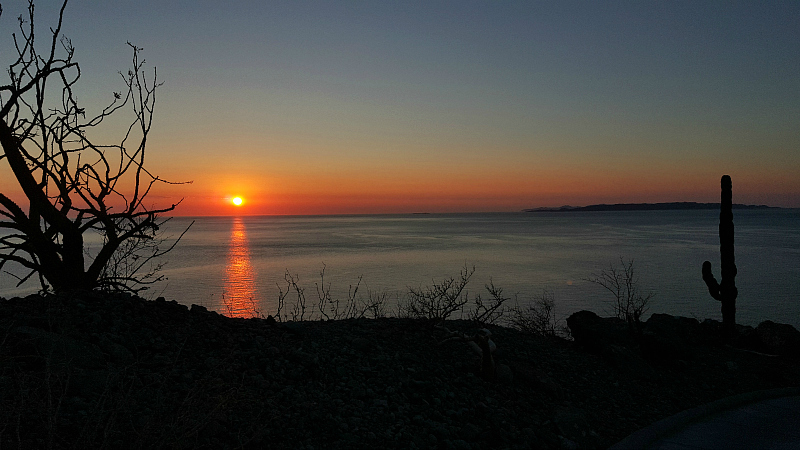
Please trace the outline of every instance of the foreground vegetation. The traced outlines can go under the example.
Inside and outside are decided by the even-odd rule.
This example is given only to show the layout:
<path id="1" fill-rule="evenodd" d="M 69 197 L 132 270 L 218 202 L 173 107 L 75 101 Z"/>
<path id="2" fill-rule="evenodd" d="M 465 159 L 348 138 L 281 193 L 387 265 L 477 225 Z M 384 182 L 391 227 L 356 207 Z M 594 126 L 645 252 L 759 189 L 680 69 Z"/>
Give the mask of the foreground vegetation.
<path id="1" fill-rule="evenodd" d="M 7 448 L 373 448 L 377 445 L 408 448 L 604 448 L 644 426 L 685 409 L 733 394 L 798 384 L 800 370 L 797 359 L 790 356 L 767 356 L 722 345 L 715 337 L 714 324 L 696 324 L 699 335 L 680 343 L 685 352 L 662 354 L 614 344 L 614 351 L 597 351 L 574 341 L 525 333 L 506 327 L 487 325 L 497 346 L 496 360 L 510 370 L 491 382 L 479 377 L 480 361 L 466 344 L 451 341 L 427 319 L 394 318 L 291 322 L 257 319 L 232 319 L 195 306 L 94 292 L 77 295 L 38 296 L 0 301 L 0 445 Z M 473 330 L 474 322 L 460 320 L 442 322 L 450 330 Z M 668 328 L 665 336 L 683 337 L 678 328 Z M 661 317 L 661 325 L 674 323 Z"/>
<path id="2" fill-rule="evenodd" d="M 389 317 L 423 319 L 439 322 L 455 318 L 471 322 L 474 326 L 499 325 L 510 327 L 522 332 L 545 336 L 557 336 L 569 338 L 569 330 L 563 317 L 557 317 L 555 313 L 556 301 L 552 292 L 544 289 L 539 296 L 521 302 L 518 294 L 508 295 L 490 279 L 484 286 L 484 292 L 470 295 L 467 288 L 475 272 L 475 267 L 464 266 L 458 275 L 432 281 L 431 285 L 408 288 L 404 296 L 383 291 L 363 290 L 361 277 L 349 287 L 346 299 L 341 299 L 331 296 L 331 284 L 325 282 L 326 268 L 323 264 L 318 283 L 314 283 L 314 294 L 307 295 L 307 285 L 300 284 L 300 278 L 287 270 L 284 276 L 284 285 L 278 285 L 277 307 L 273 314 L 266 313 L 252 298 L 243 306 L 223 297 L 224 313 L 233 317 L 251 317 L 281 321 L 335 320 L 369 318 L 376 319 Z M 585 280 L 597 285 L 609 293 L 608 309 L 618 318 L 625 321 L 631 330 L 637 329 L 655 294 L 642 288 L 633 261 L 619 257 L 619 264 L 612 264 Z"/>
<path id="3" fill-rule="evenodd" d="M 456 318 L 470 322 L 475 326 L 500 325 L 511 327 L 523 332 L 546 336 L 569 336 L 564 320 L 554 315 L 555 301 L 552 293 L 544 289 L 540 296 L 522 304 L 517 295 L 509 296 L 491 280 L 484 286 L 486 293 L 470 295 L 466 289 L 475 271 L 474 267 L 465 266 L 457 277 L 449 277 L 426 286 L 409 287 L 404 297 L 384 291 L 361 290 L 361 277 L 349 287 L 346 299 L 334 298 L 331 294 L 331 285 L 325 283 L 325 267 L 320 273 L 320 282 L 314 284 L 314 296 L 306 295 L 307 289 L 299 282 L 299 277 L 287 271 L 284 276 L 285 286 L 278 285 L 277 311 L 269 315 L 252 298 L 243 308 L 223 296 L 224 313 L 232 317 L 248 317 L 275 320 L 279 322 L 297 322 L 317 320 L 374 319 L 390 318 L 422 319 L 438 322 Z"/>

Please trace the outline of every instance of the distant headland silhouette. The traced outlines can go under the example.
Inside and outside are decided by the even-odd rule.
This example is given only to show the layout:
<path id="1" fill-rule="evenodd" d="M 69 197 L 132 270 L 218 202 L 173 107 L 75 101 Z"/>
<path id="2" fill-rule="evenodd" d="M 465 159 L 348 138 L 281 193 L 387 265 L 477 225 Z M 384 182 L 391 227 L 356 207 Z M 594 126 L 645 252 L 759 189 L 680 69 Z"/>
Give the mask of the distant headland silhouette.
<path id="1" fill-rule="evenodd" d="M 720 203 L 678 202 L 668 202 L 666 203 L 630 203 L 608 204 L 598 204 L 580 207 L 567 205 L 559 207 L 542 207 L 522 210 L 525 212 L 569 212 L 592 211 L 633 211 L 656 210 L 695 210 L 720 209 Z M 774 207 L 763 205 L 732 204 L 733 209 L 781 209 L 778 207 Z"/>

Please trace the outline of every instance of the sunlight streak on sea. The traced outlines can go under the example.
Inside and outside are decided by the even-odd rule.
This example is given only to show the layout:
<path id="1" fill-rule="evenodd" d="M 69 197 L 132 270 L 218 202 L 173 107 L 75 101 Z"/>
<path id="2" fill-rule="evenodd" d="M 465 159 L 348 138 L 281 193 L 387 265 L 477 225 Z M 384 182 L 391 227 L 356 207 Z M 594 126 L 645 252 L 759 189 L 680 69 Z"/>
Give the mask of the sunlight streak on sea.
<path id="1" fill-rule="evenodd" d="M 256 275 L 250 260 L 250 247 L 244 222 L 240 217 L 233 219 L 229 244 L 222 301 L 224 308 L 222 312 L 232 317 L 252 317 L 257 307 L 255 304 L 257 296 L 255 283 Z"/>

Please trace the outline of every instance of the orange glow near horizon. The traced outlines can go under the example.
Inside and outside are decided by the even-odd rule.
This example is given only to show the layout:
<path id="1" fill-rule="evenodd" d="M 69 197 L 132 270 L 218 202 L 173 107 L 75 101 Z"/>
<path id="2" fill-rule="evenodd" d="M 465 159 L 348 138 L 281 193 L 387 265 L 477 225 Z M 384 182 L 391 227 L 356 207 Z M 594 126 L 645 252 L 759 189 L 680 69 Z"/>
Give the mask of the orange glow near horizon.
<path id="1" fill-rule="evenodd" d="M 162 186 L 152 196 L 155 206 L 162 207 L 184 199 L 169 216 L 235 216 L 360 214 L 490 212 L 512 212 L 535 207 L 581 206 L 603 203 L 648 203 L 682 201 L 714 202 L 719 200 L 719 174 L 714 170 L 686 170 L 680 173 L 670 166 L 626 171 L 611 166 L 598 171 L 570 164 L 553 164 L 548 167 L 526 167 L 506 169 L 488 166 L 478 170 L 466 167 L 444 170 L 437 174 L 427 169 L 403 176 L 377 170 L 356 170 L 333 174 L 310 169 L 302 174 L 256 174 L 244 169 L 240 171 L 198 173 L 192 185 Z M 734 198 L 737 203 L 790 207 L 800 207 L 800 180 L 748 173 L 741 169 L 727 171 L 734 179 Z M 240 206 L 234 201 L 237 196 L 241 201 Z M 179 179 L 181 174 L 170 176 Z"/>
<path id="2" fill-rule="evenodd" d="M 341 178 L 331 177 L 261 180 L 242 176 L 236 184 L 220 176 L 201 177 L 192 185 L 166 186 L 152 195 L 154 207 L 167 207 L 183 199 L 170 216 L 318 215 L 339 214 L 380 214 L 424 212 L 507 212 L 543 206 L 554 207 L 565 205 L 580 206 L 603 203 L 629 203 L 686 201 L 719 202 L 719 175 L 710 173 L 696 174 L 653 173 L 639 174 L 600 174 L 576 170 L 570 172 L 559 170 L 548 173 L 532 172 L 530 176 L 503 177 L 493 173 L 483 177 L 465 170 L 464 177 L 444 176 L 437 178 L 417 175 L 404 180 L 388 177 L 381 179 L 374 176 L 351 177 L 347 174 Z M 786 177 L 770 177 L 764 174 L 746 176 L 738 171 L 729 171 L 734 183 L 734 201 L 738 203 L 800 208 L 800 181 Z M 9 178 L 0 177 L 0 191 L 26 209 L 28 200 L 18 187 L 11 185 Z M 241 204 L 235 204 L 236 197 L 241 198 Z"/>

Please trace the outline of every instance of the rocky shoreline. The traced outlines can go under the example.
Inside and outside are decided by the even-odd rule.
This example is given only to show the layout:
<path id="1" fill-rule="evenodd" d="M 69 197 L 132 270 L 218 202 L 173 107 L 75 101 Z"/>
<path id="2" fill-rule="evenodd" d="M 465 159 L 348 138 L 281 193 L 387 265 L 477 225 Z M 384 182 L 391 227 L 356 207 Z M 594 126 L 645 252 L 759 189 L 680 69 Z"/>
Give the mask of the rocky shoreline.
<path id="1" fill-rule="evenodd" d="M 717 322 L 653 315 L 634 342 L 619 331 L 621 324 L 583 312 L 572 317 L 574 340 L 528 335 L 505 327 L 489 327 L 497 347 L 496 361 L 511 370 L 493 383 L 480 379 L 478 357 L 462 342 L 441 342 L 445 336 L 429 321 L 407 319 L 356 319 L 339 321 L 278 323 L 263 319 L 230 319 L 195 305 L 191 309 L 172 301 L 147 301 L 131 296 L 90 293 L 77 296 L 30 296 L 24 299 L 0 300 L 0 446 L 31 448 L 372 448 L 606 448 L 636 430 L 685 409 L 743 392 L 800 385 L 800 364 L 792 331 L 781 325 L 739 329 L 742 340 L 730 347 L 719 342 Z M 467 321 L 447 321 L 448 329 L 471 333 L 476 327 Z"/>

